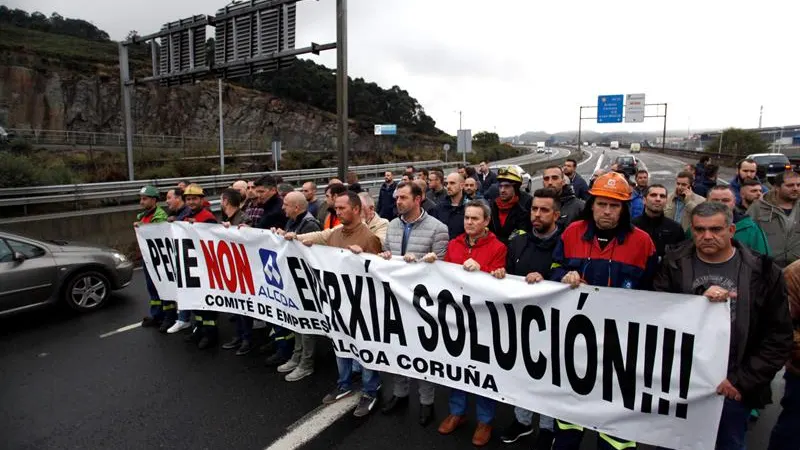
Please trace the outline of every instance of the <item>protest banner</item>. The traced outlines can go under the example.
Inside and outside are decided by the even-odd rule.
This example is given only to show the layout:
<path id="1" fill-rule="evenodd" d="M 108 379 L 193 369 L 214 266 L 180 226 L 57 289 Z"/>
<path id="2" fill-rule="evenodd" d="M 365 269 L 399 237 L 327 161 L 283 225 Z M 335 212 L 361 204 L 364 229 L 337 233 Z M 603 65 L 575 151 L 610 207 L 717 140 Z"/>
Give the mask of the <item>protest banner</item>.
<path id="1" fill-rule="evenodd" d="M 209 310 L 246 315 L 304 333 L 328 336 L 339 356 L 355 358 L 368 367 L 379 371 L 414 377 L 492 398 L 626 439 L 676 449 L 713 449 L 723 403 L 715 388 L 726 377 L 730 321 L 729 305 L 722 303 L 711 304 L 704 297 L 585 286 L 573 290 L 561 283 L 544 282 L 529 286 L 520 276 L 497 280 L 487 274 L 465 272 L 460 266 L 438 261 L 434 263 L 406 263 L 324 246 L 307 247 L 264 230 L 226 228 L 216 225 L 177 223 L 140 226 L 136 231 L 145 266 L 163 299 L 176 299 L 181 310 Z"/>

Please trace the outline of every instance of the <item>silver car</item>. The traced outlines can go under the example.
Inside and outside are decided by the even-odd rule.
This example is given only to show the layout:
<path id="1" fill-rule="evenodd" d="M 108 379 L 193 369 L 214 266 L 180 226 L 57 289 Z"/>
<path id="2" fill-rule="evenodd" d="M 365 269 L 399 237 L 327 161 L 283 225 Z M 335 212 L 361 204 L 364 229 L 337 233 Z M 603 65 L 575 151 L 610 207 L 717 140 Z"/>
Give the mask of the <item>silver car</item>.
<path id="1" fill-rule="evenodd" d="M 112 290 L 124 288 L 131 283 L 134 264 L 118 251 L 109 248 L 56 241 L 40 241 L 0 231 L 0 316 L 61 302 L 79 312 L 93 311 L 103 306 L 109 298 Z"/>

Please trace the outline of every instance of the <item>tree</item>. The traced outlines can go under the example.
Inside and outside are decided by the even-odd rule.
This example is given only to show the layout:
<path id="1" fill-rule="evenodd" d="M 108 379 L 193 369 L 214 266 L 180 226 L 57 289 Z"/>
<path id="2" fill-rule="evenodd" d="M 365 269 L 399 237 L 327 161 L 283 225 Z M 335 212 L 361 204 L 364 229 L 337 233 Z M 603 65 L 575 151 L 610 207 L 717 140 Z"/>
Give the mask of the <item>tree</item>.
<path id="1" fill-rule="evenodd" d="M 131 41 L 140 37 L 140 36 L 137 30 L 132 30 L 127 34 L 126 39 L 127 41 Z"/>
<path id="2" fill-rule="evenodd" d="M 733 154 L 742 156 L 755 153 L 765 153 L 769 151 L 767 143 L 762 140 L 759 132 L 734 128 L 728 128 L 721 133 L 722 145 L 720 151 L 720 136 L 718 136 L 705 147 L 705 152 L 715 153 L 719 152 L 722 153 Z"/>
<path id="3" fill-rule="evenodd" d="M 477 133 L 473 136 L 473 144 L 477 146 L 488 147 L 488 146 L 499 145 L 500 141 L 498 134 L 484 131 Z"/>

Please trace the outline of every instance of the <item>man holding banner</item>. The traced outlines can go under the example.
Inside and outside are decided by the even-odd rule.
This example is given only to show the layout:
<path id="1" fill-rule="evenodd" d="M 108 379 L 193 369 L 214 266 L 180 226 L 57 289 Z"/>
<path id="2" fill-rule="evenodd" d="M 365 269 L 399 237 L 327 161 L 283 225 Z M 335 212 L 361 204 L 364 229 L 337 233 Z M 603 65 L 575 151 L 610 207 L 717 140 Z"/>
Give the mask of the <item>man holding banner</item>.
<path id="1" fill-rule="evenodd" d="M 436 254 L 437 258 L 444 258 L 449 240 L 449 234 L 446 226 L 420 208 L 425 195 L 422 189 L 415 183 L 401 182 L 396 189 L 396 203 L 399 216 L 391 221 L 381 256 L 385 259 L 391 259 L 393 255 L 402 256 L 405 261 L 411 263 L 430 253 Z M 394 376 L 394 393 L 382 410 L 385 415 L 408 406 L 410 379 L 404 376 Z M 435 384 L 419 379 L 420 410 L 419 425 L 426 426 L 433 418 L 433 406 L 435 390 Z"/>
<path id="2" fill-rule="evenodd" d="M 365 253 L 377 254 L 381 248 L 380 241 L 368 228 L 361 219 L 361 211 L 362 205 L 358 194 L 352 191 L 348 191 L 335 197 L 334 204 L 336 215 L 341 223 L 341 227 L 337 227 L 328 237 L 325 245 L 347 249 L 355 253 Z M 362 366 L 362 393 L 361 398 L 354 412 L 355 417 L 363 417 L 370 413 L 377 402 L 377 396 L 380 380 L 379 373 Z M 324 397 L 323 403 L 332 404 L 352 393 L 352 382 L 351 377 L 355 360 L 348 358 L 343 358 L 336 356 L 339 376 L 336 388 Z M 296 238 L 296 233 L 287 233 L 285 237 L 288 241 Z M 312 241 L 303 241 L 307 245 L 313 245 Z"/>
<path id="3" fill-rule="evenodd" d="M 631 189 L 623 176 L 615 172 L 610 172 L 597 178 L 589 192 L 590 196 L 582 213 L 583 220 L 576 221 L 565 229 L 553 255 L 553 272 L 550 278 L 577 287 L 583 283 L 595 286 L 604 286 L 628 289 L 646 289 L 650 287 L 657 263 L 657 258 L 655 246 L 648 234 L 632 225 L 629 209 Z M 583 427 L 556 419 L 557 425 L 552 450 L 578 450 L 583 436 Z M 635 447 L 637 443 L 599 433 L 598 450 L 619 450 Z"/>
<path id="4" fill-rule="evenodd" d="M 480 200 L 472 200 L 465 205 L 463 220 L 464 232 L 449 242 L 444 261 L 462 265 L 467 272 L 481 271 L 487 273 L 492 273 L 505 267 L 507 249 L 487 227 L 491 216 L 491 208 Z M 476 396 L 476 404 L 478 423 L 472 439 L 472 444 L 476 446 L 485 446 L 491 437 L 492 428 L 491 423 L 495 416 L 496 402 L 486 397 Z M 449 434 L 466 421 L 465 414 L 467 406 L 468 393 L 458 389 L 451 389 L 449 404 L 450 413 L 440 425 L 438 431 L 445 435 Z M 429 253 L 423 258 L 425 262 L 435 262 L 438 258 L 435 253 Z"/>
<path id="5" fill-rule="evenodd" d="M 703 295 L 713 302 L 730 302 L 731 336 L 729 349 L 727 378 L 720 383 L 716 393 L 725 396 L 716 445 L 716 450 L 739 450 L 745 448 L 747 428 L 751 409 L 764 407 L 772 398 L 770 383 L 789 357 L 793 342 L 793 331 L 788 306 L 785 283 L 780 269 L 770 258 L 751 251 L 733 238 L 735 230 L 731 208 L 722 203 L 706 202 L 695 207 L 689 215 L 694 245 L 683 245 L 668 251 L 654 285 L 655 291 Z"/>

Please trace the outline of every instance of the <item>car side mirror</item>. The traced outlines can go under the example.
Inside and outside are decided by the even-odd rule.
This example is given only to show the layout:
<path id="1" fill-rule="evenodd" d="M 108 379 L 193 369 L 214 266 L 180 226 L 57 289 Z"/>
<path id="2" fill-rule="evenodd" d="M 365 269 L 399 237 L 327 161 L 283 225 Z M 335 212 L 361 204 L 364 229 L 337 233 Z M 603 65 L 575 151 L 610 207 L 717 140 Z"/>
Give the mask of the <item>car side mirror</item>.
<path id="1" fill-rule="evenodd" d="M 13 255 L 13 257 L 14 261 L 19 262 L 21 262 L 28 258 L 22 253 L 17 251 L 15 251 Z"/>

